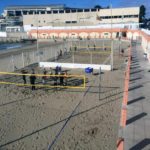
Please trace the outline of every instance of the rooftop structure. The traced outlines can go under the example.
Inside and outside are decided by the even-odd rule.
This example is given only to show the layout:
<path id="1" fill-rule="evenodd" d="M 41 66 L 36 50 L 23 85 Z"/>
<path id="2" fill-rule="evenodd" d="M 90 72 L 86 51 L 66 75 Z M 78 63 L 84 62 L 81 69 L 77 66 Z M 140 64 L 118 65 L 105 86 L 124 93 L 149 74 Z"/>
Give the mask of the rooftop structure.
<path id="1" fill-rule="evenodd" d="M 19 5 L 9 6 L 5 8 L 3 16 L 4 15 L 5 17 L 14 16 L 19 16 L 26 15 L 28 13 L 32 13 L 33 10 L 33 12 L 36 11 L 41 11 L 39 12 L 43 11 L 56 10 L 60 10 L 65 8 L 65 5 L 61 4 L 59 5 L 39 5 L 41 6 L 37 5 Z"/>

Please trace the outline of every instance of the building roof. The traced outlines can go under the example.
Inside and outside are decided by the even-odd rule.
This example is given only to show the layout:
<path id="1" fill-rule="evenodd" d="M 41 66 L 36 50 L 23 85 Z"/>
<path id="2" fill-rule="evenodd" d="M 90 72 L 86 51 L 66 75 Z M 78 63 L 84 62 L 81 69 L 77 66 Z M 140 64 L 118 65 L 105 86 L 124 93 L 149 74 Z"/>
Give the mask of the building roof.
<path id="1" fill-rule="evenodd" d="M 16 9 L 14 10 L 27 9 L 45 9 L 49 8 L 54 9 L 64 9 L 65 7 L 65 5 L 63 4 L 59 4 L 57 5 L 53 4 L 51 5 L 11 5 L 6 7 L 5 10 L 12 10 Z"/>

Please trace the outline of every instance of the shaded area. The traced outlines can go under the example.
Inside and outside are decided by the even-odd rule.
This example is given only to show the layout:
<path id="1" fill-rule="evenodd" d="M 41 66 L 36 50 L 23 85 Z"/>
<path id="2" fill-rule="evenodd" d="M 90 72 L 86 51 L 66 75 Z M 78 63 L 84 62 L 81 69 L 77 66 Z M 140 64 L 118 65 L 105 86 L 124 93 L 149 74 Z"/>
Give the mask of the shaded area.
<path id="1" fill-rule="evenodd" d="M 126 124 L 128 125 L 146 116 L 148 114 L 144 112 L 142 113 L 141 113 L 127 120 Z"/>
<path id="2" fill-rule="evenodd" d="M 134 71 L 132 72 L 131 70 L 130 75 L 142 72 L 144 70 L 138 70 Z"/>
<path id="3" fill-rule="evenodd" d="M 140 66 L 136 65 L 138 66 L 135 65 L 134 67 L 134 65 L 129 68 L 134 69 L 140 68 Z"/>
<path id="4" fill-rule="evenodd" d="M 146 97 L 142 96 L 140 97 L 139 97 L 135 99 L 128 101 L 128 105 L 130 105 L 131 104 L 139 101 L 145 99 L 145 98 Z"/>
<path id="5" fill-rule="evenodd" d="M 135 77 L 137 78 L 130 79 L 130 82 L 137 80 L 139 80 L 143 78 L 141 77 Z"/>
<path id="6" fill-rule="evenodd" d="M 129 90 L 130 91 L 141 88 L 142 87 L 144 86 L 142 85 L 135 85 L 137 86 L 130 87 Z"/>
<path id="7" fill-rule="evenodd" d="M 144 139 L 140 142 L 131 148 L 129 149 L 132 150 L 141 150 L 145 148 L 145 147 L 149 145 L 149 150 L 150 148 L 150 139 L 146 139 L 148 138 Z"/>

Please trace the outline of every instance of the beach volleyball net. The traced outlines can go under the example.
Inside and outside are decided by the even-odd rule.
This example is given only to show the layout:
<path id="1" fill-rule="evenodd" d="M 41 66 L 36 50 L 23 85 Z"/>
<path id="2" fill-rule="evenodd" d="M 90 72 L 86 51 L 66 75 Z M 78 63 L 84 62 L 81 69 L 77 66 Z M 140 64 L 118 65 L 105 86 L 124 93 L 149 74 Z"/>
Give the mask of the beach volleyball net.
<path id="1" fill-rule="evenodd" d="M 49 74 L 44 75 L 42 74 L 28 74 L 16 73 L 4 72 L 0 72 L 0 84 L 3 85 L 12 85 L 30 87 L 34 85 L 32 84 L 31 83 L 31 76 L 34 76 L 35 78 L 35 87 L 40 88 L 65 88 L 80 89 L 84 89 L 86 86 L 86 79 L 85 75 L 76 75 L 66 74 L 68 75 L 60 74 L 61 75 Z"/>
<path id="2" fill-rule="evenodd" d="M 107 60 L 107 63 L 104 63 L 106 59 L 108 59 L 109 56 L 110 58 L 111 52 L 111 48 L 109 45 L 106 50 L 105 48 L 103 51 L 103 47 L 97 47 L 96 49 L 93 47 L 86 48 L 88 47 L 84 46 L 86 47 L 74 47 L 74 46 L 70 48 L 70 52 L 69 50 L 68 52 L 64 54 L 55 61 L 59 62 L 63 62 L 65 61 L 67 63 L 71 63 L 88 64 L 110 64 L 109 60 L 108 62 Z"/>

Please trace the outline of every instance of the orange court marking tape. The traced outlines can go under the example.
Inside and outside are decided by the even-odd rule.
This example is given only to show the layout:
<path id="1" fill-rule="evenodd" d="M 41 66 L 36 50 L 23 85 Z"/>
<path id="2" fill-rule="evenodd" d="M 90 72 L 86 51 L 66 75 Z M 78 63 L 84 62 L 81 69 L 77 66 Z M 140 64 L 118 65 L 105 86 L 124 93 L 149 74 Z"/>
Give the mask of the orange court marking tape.
<path id="1" fill-rule="evenodd" d="M 128 66 L 127 67 L 125 76 L 124 89 L 123 99 L 122 106 L 126 106 L 125 107 L 127 106 L 128 99 L 128 96 L 129 92 L 128 94 L 129 85 L 130 71 L 131 59 L 130 61 L 131 53 L 131 47 L 129 48 L 128 57 Z M 124 108 L 122 108 L 121 113 L 120 126 L 125 127 L 126 125 L 127 116 L 127 112 L 126 108 Z"/>
<path id="2" fill-rule="evenodd" d="M 124 150 L 124 140 L 123 139 L 119 139 L 117 142 L 117 150 Z"/>
<path id="3" fill-rule="evenodd" d="M 121 118 L 120 125 L 121 127 L 125 127 L 126 125 L 127 114 L 127 110 L 125 108 L 123 109 L 122 107 L 121 114 Z"/>

